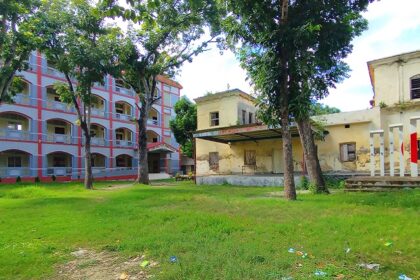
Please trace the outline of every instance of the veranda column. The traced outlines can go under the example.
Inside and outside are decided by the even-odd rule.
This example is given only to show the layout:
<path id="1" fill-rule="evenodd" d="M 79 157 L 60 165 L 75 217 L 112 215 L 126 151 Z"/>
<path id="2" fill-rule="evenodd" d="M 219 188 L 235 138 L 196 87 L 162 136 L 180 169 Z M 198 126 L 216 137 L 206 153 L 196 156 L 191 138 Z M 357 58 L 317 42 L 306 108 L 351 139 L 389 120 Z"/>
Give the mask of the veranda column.
<path id="1" fill-rule="evenodd" d="M 399 141 L 396 147 L 400 147 L 399 151 L 400 163 L 400 176 L 403 177 L 404 175 L 404 169 L 403 138 L 403 125 L 401 124 L 391 124 L 389 127 L 389 139 L 390 161 L 390 176 L 395 176 L 395 169 L 394 140 L 394 132 L 395 128 L 398 128 Z"/>
<path id="2" fill-rule="evenodd" d="M 376 130 L 374 131 L 370 131 L 370 166 L 371 176 L 375 176 L 375 160 L 374 141 L 374 137 L 377 133 L 380 137 L 380 176 L 384 176 L 385 172 L 384 165 L 384 131 L 382 130 Z"/>
<path id="3" fill-rule="evenodd" d="M 415 117 L 410 118 L 410 152 L 411 150 L 410 157 L 411 177 L 418 177 L 418 163 L 417 165 L 418 157 L 417 136 L 417 122 L 420 118 L 419 116 Z"/>

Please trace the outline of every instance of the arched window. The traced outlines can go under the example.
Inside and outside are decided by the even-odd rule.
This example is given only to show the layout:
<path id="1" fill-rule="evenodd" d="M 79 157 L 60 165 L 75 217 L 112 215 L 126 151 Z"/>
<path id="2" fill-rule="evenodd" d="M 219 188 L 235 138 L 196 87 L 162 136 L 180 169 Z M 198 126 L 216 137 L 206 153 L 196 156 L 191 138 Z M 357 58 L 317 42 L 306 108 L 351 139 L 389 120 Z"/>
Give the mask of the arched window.
<path id="1" fill-rule="evenodd" d="M 420 97 L 420 74 L 415 76 L 410 79 L 410 83 L 411 99 L 419 99 Z"/>

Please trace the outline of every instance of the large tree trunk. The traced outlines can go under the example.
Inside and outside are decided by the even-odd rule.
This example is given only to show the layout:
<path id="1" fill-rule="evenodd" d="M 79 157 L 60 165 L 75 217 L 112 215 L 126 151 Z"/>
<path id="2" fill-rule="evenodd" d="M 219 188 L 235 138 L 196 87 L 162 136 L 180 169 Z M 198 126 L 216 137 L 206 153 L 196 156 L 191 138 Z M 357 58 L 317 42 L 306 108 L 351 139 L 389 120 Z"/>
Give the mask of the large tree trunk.
<path id="1" fill-rule="evenodd" d="M 137 177 L 136 182 L 149 185 L 148 155 L 147 146 L 147 121 L 148 113 L 147 104 L 143 104 L 142 110 L 140 110 L 140 116 L 137 121 L 139 130 L 138 139 L 138 173 Z"/>
<path id="2" fill-rule="evenodd" d="M 287 110 L 286 112 L 282 113 L 281 123 L 282 125 L 282 140 L 283 144 L 284 162 L 284 194 L 286 199 L 291 200 L 296 200 L 296 192 L 294 180 L 294 169 L 293 162 L 292 143 L 292 139 L 289 126 L 289 118 Z"/>
<path id="3" fill-rule="evenodd" d="M 92 164 L 91 145 L 91 141 L 90 132 L 88 128 L 87 124 L 82 125 L 82 127 L 85 137 L 84 145 L 85 155 L 85 170 L 84 185 L 86 189 L 93 189 L 93 181 Z"/>
<path id="4" fill-rule="evenodd" d="M 303 148 L 305 161 L 310 181 L 310 182 L 316 186 L 316 193 L 328 193 L 328 189 L 326 188 L 319 162 L 315 143 L 310 123 L 310 119 L 305 119 L 303 120 L 296 120 L 299 132 L 301 143 Z"/>

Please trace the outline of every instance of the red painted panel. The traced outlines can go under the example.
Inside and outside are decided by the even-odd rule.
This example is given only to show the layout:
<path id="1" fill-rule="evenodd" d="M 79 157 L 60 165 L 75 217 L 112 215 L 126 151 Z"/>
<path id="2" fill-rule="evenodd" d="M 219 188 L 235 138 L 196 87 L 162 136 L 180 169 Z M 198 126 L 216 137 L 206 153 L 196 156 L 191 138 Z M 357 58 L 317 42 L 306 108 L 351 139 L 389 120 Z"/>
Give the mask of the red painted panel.
<path id="1" fill-rule="evenodd" d="M 410 159 L 411 157 L 411 163 L 413 163 L 417 164 L 418 158 L 417 140 L 417 133 L 411 133 L 410 136 L 410 140 L 411 154 Z"/>

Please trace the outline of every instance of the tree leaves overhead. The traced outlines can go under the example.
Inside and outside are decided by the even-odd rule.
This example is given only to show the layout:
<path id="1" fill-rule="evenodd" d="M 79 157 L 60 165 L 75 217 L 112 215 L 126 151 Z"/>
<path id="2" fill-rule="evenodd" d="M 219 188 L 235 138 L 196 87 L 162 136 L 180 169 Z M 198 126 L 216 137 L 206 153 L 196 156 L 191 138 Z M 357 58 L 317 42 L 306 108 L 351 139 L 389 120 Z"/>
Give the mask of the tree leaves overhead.
<path id="1" fill-rule="evenodd" d="M 187 98 L 183 97 L 175 104 L 174 108 L 176 115 L 175 119 L 170 120 L 170 127 L 174 135 L 177 142 L 181 145 L 181 149 L 183 154 L 189 157 L 193 157 L 193 133 L 197 128 L 197 112 L 196 105 Z"/>
<path id="2" fill-rule="evenodd" d="M 14 94 L 18 92 L 18 88 L 12 88 L 18 84 L 18 80 L 13 81 L 16 72 L 27 69 L 28 65 L 26 61 L 31 51 L 35 50 L 40 41 L 35 25 L 37 21 L 37 10 L 40 4 L 38 0 L 21 0 L 17 1 L 11 0 L 0 1 L 0 102 L 5 101 L 10 102 Z"/>

